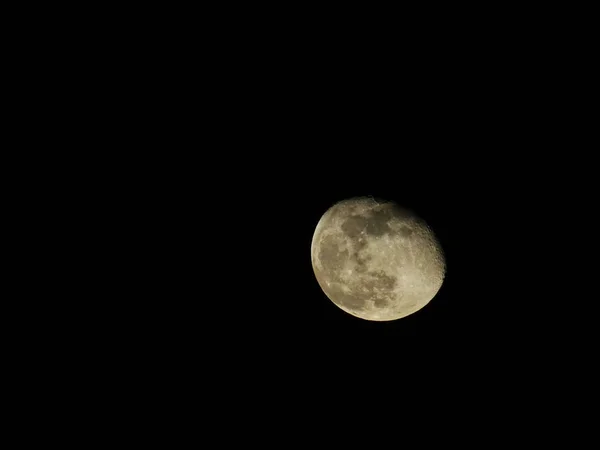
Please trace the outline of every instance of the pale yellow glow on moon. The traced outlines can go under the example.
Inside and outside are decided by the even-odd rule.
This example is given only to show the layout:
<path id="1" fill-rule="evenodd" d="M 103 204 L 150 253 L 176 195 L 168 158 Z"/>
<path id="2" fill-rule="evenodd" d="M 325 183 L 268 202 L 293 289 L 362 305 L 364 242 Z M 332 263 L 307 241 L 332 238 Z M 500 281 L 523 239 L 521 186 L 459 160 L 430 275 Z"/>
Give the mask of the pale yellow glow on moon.
<path id="1" fill-rule="evenodd" d="M 352 315 L 366 320 L 387 321 L 405 317 L 421 309 L 432 300 L 442 286 L 446 268 L 443 252 L 432 230 L 417 215 L 391 202 L 378 202 L 371 198 L 361 197 L 341 201 L 327 210 L 318 223 L 313 236 L 311 251 L 313 270 L 320 286 L 329 299 L 341 309 Z"/>

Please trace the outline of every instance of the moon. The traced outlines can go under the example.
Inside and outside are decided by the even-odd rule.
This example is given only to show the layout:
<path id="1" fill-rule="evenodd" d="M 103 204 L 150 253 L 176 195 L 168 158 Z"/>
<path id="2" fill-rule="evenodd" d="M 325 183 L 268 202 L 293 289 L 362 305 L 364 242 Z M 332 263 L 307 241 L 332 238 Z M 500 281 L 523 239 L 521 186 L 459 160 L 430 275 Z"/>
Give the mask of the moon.
<path id="1" fill-rule="evenodd" d="M 357 197 L 338 202 L 326 211 L 317 224 L 312 240 L 311 251 L 312 266 L 319 285 L 328 298 L 342 310 L 358 318 L 374 321 L 391 321 L 413 314 L 428 304 L 434 297 L 442 286 L 446 270 L 446 264 L 442 248 L 433 232 L 423 220 L 410 210 L 401 207 L 395 202 L 374 199 L 370 197 Z"/>

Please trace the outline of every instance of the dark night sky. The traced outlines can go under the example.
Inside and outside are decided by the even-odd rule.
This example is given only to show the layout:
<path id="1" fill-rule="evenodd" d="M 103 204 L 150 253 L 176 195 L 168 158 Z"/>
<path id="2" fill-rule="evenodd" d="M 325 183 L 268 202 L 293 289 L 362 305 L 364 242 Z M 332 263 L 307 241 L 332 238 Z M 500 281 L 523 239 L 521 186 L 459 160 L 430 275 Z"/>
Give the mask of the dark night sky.
<path id="1" fill-rule="evenodd" d="M 148 180 L 139 191 L 155 209 L 153 220 L 165 251 L 173 254 L 161 263 L 171 267 L 164 291 L 154 292 L 157 318 L 163 307 L 167 330 L 194 336 L 205 328 L 211 330 L 205 344 L 211 352 L 225 346 L 233 359 L 250 354 L 269 365 L 300 360 L 307 366 L 325 364 L 337 355 L 362 354 L 374 364 L 394 364 L 408 353 L 423 357 L 425 366 L 463 358 L 469 366 L 489 359 L 500 348 L 520 359 L 531 342 L 519 343 L 533 310 L 548 300 L 540 298 L 538 286 L 547 282 L 535 262 L 546 232 L 536 218 L 548 201 L 537 193 L 547 188 L 533 161 L 524 155 L 535 137 L 550 126 L 513 103 L 521 90 L 498 88 L 499 78 L 445 78 L 443 83 L 436 82 L 434 74 L 410 73 L 396 82 L 393 75 L 358 80 L 369 74 L 359 70 L 351 77 L 337 65 L 312 67 L 312 78 L 289 72 L 274 79 L 253 78 L 240 85 L 232 80 L 205 82 L 212 99 L 193 121 L 194 107 L 170 110 L 168 121 L 153 129 L 152 149 L 140 161 L 149 168 L 138 172 Z M 310 244 L 314 227 L 325 210 L 335 202 L 354 195 L 370 195 L 391 199 L 417 211 L 437 232 L 447 256 L 448 275 L 440 293 L 426 309 L 410 317 L 391 323 L 370 323 L 348 316 L 333 305 L 319 289 L 310 265 Z M 188 339 L 185 344 L 186 352 L 198 341 Z"/>
<path id="2" fill-rule="evenodd" d="M 535 232 L 535 216 L 516 155 L 482 148 L 485 138 L 475 117 L 466 125 L 449 117 L 440 121 L 425 116 L 420 127 L 399 117 L 396 124 L 382 126 L 367 106 L 359 106 L 349 114 L 327 113 L 318 129 L 312 127 L 319 108 L 315 105 L 298 112 L 305 117 L 302 127 L 296 114 L 283 125 L 277 117 L 267 123 L 251 122 L 252 135 L 243 128 L 232 142 L 238 150 L 217 144 L 201 154 L 194 152 L 177 161 L 163 200 L 165 209 L 156 220 L 170 233 L 162 236 L 168 257 L 159 266 L 168 268 L 168 277 L 153 275 L 150 285 L 166 283 L 161 289 L 150 289 L 153 307 L 150 336 L 164 346 L 165 357 L 176 358 L 189 354 L 221 360 L 224 368 L 240 365 L 261 375 L 283 369 L 295 381 L 298 370 L 308 377 L 332 377 L 348 371 L 368 377 L 389 370 L 422 372 L 426 378 L 441 373 L 450 378 L 457 365 L 464 370 L 485 371 L 497 366 L 509 371 L 530 358 L 534 347 L 537 355 L 550 351 L 548 339 L 530 335 L 532 323 L 542 333 L 548 332 L 548 325 L 537 321 L 549 312 L 537 308 L 548 300 L 541 297 L 539 283 L 544 283 L 534 261 L 541 236 Z M 393 200 L 418 212 L 437 233 L 447 257 L 447 276 L 441 291 L 425 309 L 404 319 L 386 323 L 365 322 L 341 311 L 322 293 L 311 270 L 310 247 L 313 231 L 322 214 L 336 201 L 356 195 L 371 195 Z M 383 115 L 395 115 L 395 109 L 383 109 Z M 229 126 L 224 132 L 236 134 Z"/>
<path id="3" fill-rule="evenodd" d="M 495 405 L 532 402 L 538 407 L 550 401 L 545 393 L 548 373 L 556 375 L 567 361 L 578 361 L 581 350 L 572 351 L 574 311 L 558 310 L 561 288 L 552 284 L 557 271 L 547 271 L 551 255 L 545 247 L 547 234 L 539 229 L 537 206 L 533 205 L 516 155 L 483 153 L 472 126 L 460 128 L 451 135 L 400 125 L 385 133 L 359 114 L 353 123 L 330 123 L 325 131 L 314 132 L 305 127 L 301 146 L 292 142 L 287 129 L 270 145 L 249 145 L 245 152 L 213 155 L 212 151 L 178 161 L 176 173 L 190 174 L 189 180 L 169 176 L 170 186 L 160 206 L 153 229 L 164 248 L 147 247 L 153 268 L 142 276 L 147 296 L 133 297 L 138 305 L 124 325 L 137 324 L 126 355 L 128 363 L 150 370 L 179 395 L 206 398 L 213 389 L 221 399 L 212 407 L 227 417 L 230 406 L 239 414 L 256 414 L 255 408 L 266 408 L 278 427 L 289 432 L 297 427 L 283 418 L 298 408 L 311 408 L 310 433 L 315 432 L 316 423 L 329 423 L 349 408 L 382 408 L 386 405 L 411 405 L 422 414 L 440 415 L 442 422 L 453 416 L 453 405 L 469 404 L 472 411 L 496 409 Z M 443 287 L 433 301 L 420 312 L 398 321 L 378 323 L 356 319 L 337 308 L 321 291 L 311 269 L 310 246 L 314 228 L 324 211 L 336 201 L 356 195 L 372 195 L 394 200 L 417 211 L 437 233 L 447 257 L 447 274 Z M 436 121 L 429 121 L 425 129 L 438 130 Z M 262 132 L 271 138 L 275 123 Z M 245 134 L 236 141 L 244 148 L 247 139 Z M 424 140 L 424 132 L 435 135 Z"/>
<path id="4" fill-rule="evenodd" d="M 193 62 L 185 50 L 168 49 L 169 64 L 132 76 L 110 120 L 122 125 L 114 142 L 133 151 L 106 157 L 116 202 L 104 205 L 120 213 L 107 226 L 123 243 L 116 266 L 108 271 L 129 287 L 117 289 L 106 309 L 112 334 L 120 362 L 133 370 L 132 383 L 143 383 L 144 374 L 182 396 L 207 397 L 206 385 L 232 404 L 253 414 L 253 404 L 268 404 L 273 411 L 287 411 L 303 404 L 326 408 L 340 399 L 421 404 L 454 405 L 469 401 L 475 409 L 513 400 L 519 391 L 540 404 L 548 400 L 542 379 L 582 360 L 572 342 L 585 342 L 586 329 L 572 304 L 578 290 L 575 281 L 582 272 L 566 254 L 579 237 L 562 220 L 578 207 L 564 196 L 564 178 L 578 171 L 553 152 L 575 136 L 569 123 L 557 120 L 559 99 L 546 96 L 548 83 L 540 74 L 540 64 L 514 54 L 513 65 L 502 65 L 490 46 L 476 45 L 464 52 L 434 44 L 440 58 L 419 51 L 395 59 L 369 48 L 343 52 L 314 43 L 310 52 L 305 42 L 278 46 L 262 53 L 241 39 L 214 56 L 201 53 Z M 447 275 L 441 290 L 428 306 L 407 318 L 385 323 L 362 321 L 339 310 L 322 292 L 311 269 L 310 248 L 313 231 L 322 214 L 336 201 L 361 194 L 390 199 L 417 212 L 436 231 L 446 255 Z M 150 62 L 159 59 L 153 46 Z"/>
<path id="5" fill-rule="evenodd" d="M 4 221 L 23 220 L 24 237 L 5 233 L 6 243 L 20 247 L 25 268 L 6 258 L 20 273 L 16 299 L 24 307 L 23 326 L 8 312 L 7 349 L 26 339 L 32 343 L 6 371 L 24 376 L 25 386 L 8 385 L 26 413 L 10 412 L 35 435 L 49 436 L 29 422 L 37 416 L 62 438 L 112 439 L 111 430 L 128 432 L 135 441 L 164 434 L 170 448 L 177 439 L 234 447 L 294 448 L 341 447 L 367 434 L 367 448 L 434 447 L 477 440 L 475 449 L 524 443 L 565 434 L 570 449 L 591 420 L 597 386 L 597 249 L 597 143 L 586 141 L 586 129 L 597 129 L 597 105 L 585 77 L 598 84 L 592 66 L 597 49 L 585 49 L 596 28 L 579 25 L 586 12 L 578 11 L 569 30 L 557 19 L 545 17 L 552 5 L 536 6 L 532 13 L 494 5 L 490 13 L 471 6 L 423 4 L 424 13 L 373 11 L 345 4 L 327 13 L 326 6 L 242 4 L 203 2 L 198 8 L 219 6 L 223 11 L 186 11 L 180 4 L 170 13 L 164 3 L 58 12 L 64 24 L 35 7 L 22 16 L 28 24 L 6 35 L 19 61 L 7 64 L 7 71 L 24 84 L 5 84 L 19 105 L 6 111 L 19 125 L 9 152 L 23 157 L 23 175 L 8 162 L 6 198 L 21 204 L 18 214 L 8 210 Z M 419 214 L 436 233 L 446 256 L 447 273 L 441 290 L 427 306 L 411 316 L 392 322 L 368 322 L 341 311 L 321 291 L 311 268 L 311 239 L 322 213 L 339 200 L 367 195 L 395 201 Z M 29 32 L 34 14 L 40 15 L 40 34 Z M 21 190 L 33 192 L 31 203 L 18 198 Z"/>

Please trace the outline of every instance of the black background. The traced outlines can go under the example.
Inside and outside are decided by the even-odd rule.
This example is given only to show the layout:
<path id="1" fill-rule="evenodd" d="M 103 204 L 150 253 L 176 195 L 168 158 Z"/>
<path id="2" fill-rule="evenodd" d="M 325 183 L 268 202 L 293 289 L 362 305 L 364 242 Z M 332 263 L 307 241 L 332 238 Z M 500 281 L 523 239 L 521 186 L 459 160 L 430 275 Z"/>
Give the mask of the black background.
<path id="1" fill-rule="evenodd" d="M 113 43 L 86 41 L 66 79 L 75 98 L 56 100 L 66 112 L 50 110 L 71 133 L 50 126 L 46 137 L 87 151 L 63 159 L 76 183 L 57 177 L 77 218 L 66 227 L 68 233 L 83 233 L 77 252 L 96 264 L 79 266 L 75 294 L 91 300 L 63 311 L 80 330 L 80 358 L 99 379 L 98 392 L 138 411 L 168 411 L 183 421 L 201 415 L 261 434 L 252 418 L 259 416 L 272 427 L 299 435 L 316 433 L 318 422 L 352 428 L 371 419 L 409 427 L 439 415 L 443 421 L 462 420 L 461 410 L 481 427 L 497 427 L 486 414 L 508 408 L 513 418 L 573 396 L 590 360 L 590 328 L 578 308 L 591 302 L 584 259 L 572 253 L 585 252 L 583 210 L 593 204 L 585 196 L 594 178 L 586 176 L 587 158 L 569 153 L 581 146 L 579 129 L 589 118 L 575 119 L 578 83 L 569 78 L 570 65 L 559 61 L 560 44 L 508 39 L 507 31 L 482 38 L 486 24 L 466 32 L 450 27 L 437 33 L 384 27 L 379 33 L 318 33 L 299 27 L 285 35 L 285 24 L 276 30 L 241 28 L 236 33 L 193 26 L 157 27 L 150 23 L 151 32 L 137 32 Z M 341 311 L 321 292 L 311 268 L 310 249 L 313 232 L 323 213 L 337 201 L 362 194 L 392 200 L 417 212 L 435 230 L 446 255 L 447 275 L 439 294 L 421 311 L 397 321 L 382 323 L 360 320 Z M 62 67 L 57 54 L 48 67 Z"/>
<path id="2" fill-rule="evenodd" d="M 555 316 L 564 324 L 572 312 L 554 307 L 557 291 L 551 274 L 564 269 L 552 265 L 552 247 L 564 245 L 542 219 L 546 211 L 554 211 L 552 180 L 538 175 L 552 155 L 527 153 L 549 122 L 497 92 L 498 79 L 447 82 L 458 95 L 440 93 L 435 83 L 416 75 L 397 81 L 400 95 L 387 88 L 394 80 L 355 82 L 335 70 L 329 81 L 318 79 L 309 85 L 300 77 L 254 81 L 241 89 L 234 81 L 209 82 L 204 88 L 216 95 L 191 124 L 196 109 L 183 107 L 152 131 L 151 147 L 127 170 L 143 175 L 126 210 L 140 207 L 141 229 L 131 230 L 135 237 L 144 236 L 141 252 L 147 257 L 139 284 L 142 295 L 132 293 L 136 308 L 128 309 L 123 326 L 134 334 L 134 346 L 125 355 L 170 367 L 178 377 L 206 377 L 232 395 L 290 404 L 328 396 L 348 400 L 348 391 L 365 400 L 405 401 L 429 395 L 462 396 L 463 389 L 474 402 L 480 389 L 497 401 L 510 394 L 514 382 L 536 388 L 537 374 L 556 357 L 564 340 Z M 339 200 L 358 195 L 371 195 L 397 201 L 421 215 L 437 233 L 446 254 L 448 273 L 442 289 L 430 305 L 410 317 L 390 323 L 365 322 L 340 311 L 321 291 L 311 269 L 310 246 L 315 226 L 326 209 Z M 514 96 L 529 94 L 527 89 L 514 88 Z"/>

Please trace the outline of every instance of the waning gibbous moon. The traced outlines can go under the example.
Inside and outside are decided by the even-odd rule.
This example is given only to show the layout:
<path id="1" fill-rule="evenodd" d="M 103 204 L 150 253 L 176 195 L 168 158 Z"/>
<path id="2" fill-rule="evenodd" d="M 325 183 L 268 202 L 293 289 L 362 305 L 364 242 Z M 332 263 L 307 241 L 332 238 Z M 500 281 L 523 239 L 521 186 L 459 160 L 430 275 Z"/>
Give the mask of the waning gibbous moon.
<path id="1" fill-rule="evenodd" d="M 426 223 L 412 212 L 390 201 L 377 201 L 370 197 L 358 197 L 339 202 L 326 211 L 318 223 L 313 236 L 311 250 L 312 265 L 317 281 L 328 298 L 342 310 L 358 318 L 375 321 L 388 321 L 403 318 L 418 311 L 430 302 L 442 286 L 446 268 L 443 251 L 433 232 Z"/>

